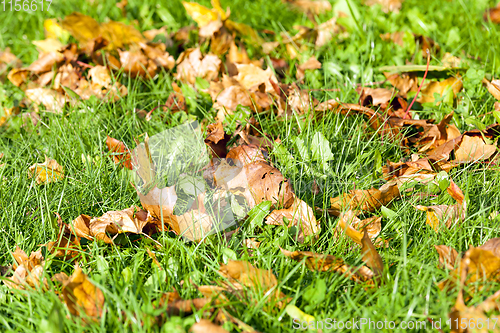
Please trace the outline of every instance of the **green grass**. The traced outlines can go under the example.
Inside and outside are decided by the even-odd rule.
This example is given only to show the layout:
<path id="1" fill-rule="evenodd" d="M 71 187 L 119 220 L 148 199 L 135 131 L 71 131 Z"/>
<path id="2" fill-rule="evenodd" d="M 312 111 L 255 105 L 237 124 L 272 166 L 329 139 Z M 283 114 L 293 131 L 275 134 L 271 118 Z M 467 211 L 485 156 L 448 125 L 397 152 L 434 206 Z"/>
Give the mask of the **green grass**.
<path id="1" fill-rule="evenodd" d="M 155 309 L 152 302 L 164 292 L 177 290 L 184 299 L 201 297 L 190 280 L 198 286 L 222 280 L 216 271 L 226 259 L 223 249 L 232 249 L 241 260 L 247 260 L 259 268 L 272 269 L 283 291 L 295 305 L 319 320 L 330 318 L 344 321 L 364 317 L 376 321 L 445 320 L 456 300 L 457 289 L 447 293 L 437 289 L 437 283 L 449 274 L 438 266 L 438 257 L 433 245 L 446 244 L 462 252 L 499 235 L 500 218 L 488 218 L 500 205 L 500 179 L 498 167 L 476 164 L 453 169 L 449 175 L 463 191 L 468 201 L 468 217 L 459 227 L 437 233 L 425 224 L 425 213 L 415 210 L 413 205 L 450 204 L 454 202 L 445 192 L 424 201 L 411 194 L 391 205 L 398 217 L 383 220 L 382 237 L 391 239 L 389 248 L 379 250 L 388 270 L 387 282 L 378 289 L 368 289 L 334 273 L 311 272 L 302 265 L 283 256 L 278 249 L 306 250 L 338 256 L 353 264 L 360 264 L 360 251 L 347 241 L 333 238 L 333 230 L 339 219 L 326 215 L 316 215 L 321 223 L 321 235 L 314 245 L 296 243 L 285 227 L 265 226 L 262 231 L 252 230 L 247 225 L 227 243 L 221 235 L 212 235 L 202 244 L 189 243 L 170 235 L 155 235 L 163 247 L 154 251 L 166 274 L 159 272 L 145 250 L 155 245 L 149 239 L 131 236 L 118 247 L 90 241 L 86 246 L 88 250 L 79 257 L 81 267 L 104 293 L 106 299 L 104 315 L 100 321 L 84 326 L 72 319 L 54 291 L 12 291 L 0 285 L 0 330 L 6 332 L 56 332 L 46 328 L 58 318 L 67 332 L 184 332 L 201 316 L 201 312 L 184 318 L 171 317 L 161 326 L 153 319 L 165 309 Z M 122 140 L 130 147 L 135 147 L 134 139 L 147 132 L 150 136 L 185 122 L 188 117 L 182 114 L 163 114 L 157 109 L 149 122 L 140 118 L 134 109 L 150 110 L 169 97 L 172 79 L 171 73 L 163 73 L 153 80 L 136 81 L 120 78 L 130 91 L 127 96 L 112 105 L 90 100 L 77 107 L 67 107 L 62 114 L 40 113 L 41 119 L 35 127 L 20 116 L 14 117 L 0 129 L 0 152 L 5 153 L 0 170 L 0 265 L 12 264 L 11 253 L 17 244 L 28 253 L 56 237 L 54 212 L 58 212 L 66 223 L 81 215 L 100 216 L 107 211 L 124 209 L 140 202 L 126 172 L 109 159 L 105 143 L 106 134 Z M 492 115 L 479 116 L 493 110 L 494 99 L 480 83 L 484 73 L 497 78 L 500 73 L 500 27 L 482 20 L 483 11 L 495 4 L 491 1 L 452 1 L 406 0 L 400 13 L 385 14 L 377 7 L 366 7 L 356 0 L 348 0 L 358 19 L 349 23 L 348 36 L 340 36 L 321 49 L 309 51 L 323 63 L 323 69 L 306 74 L 305 88 L 321 101 L 336 97 L 346 103 L 356 103 L 358 97 L 353 84 L 384 80 L 379 66 L 404 65 L 408 59 L 421 66 L 425 61 L 412 45 L 399 46 L 379 39 L 382 33 L 404 31 L 427 35 L 441 46 L 441 55 L 447 52 L 467 60 L 469 69 L 464 72 L 464 88 L 454 105 L 420 106 L 419 117 L 440 119 L 450 111 L 455 110 L 454 122 L 462 132 L 473 128 L 465 120 L 473 116 L 487 126 L 495 122 Z M 303 129 L 299 132 L 296 119 L 280 119 L 268 114 L 255 115 L 265 133 L 280 140 L 295 159 L 281 159 L 277 153 L 271 154 L 276 167 L 291 181 L 298 196 L 312 206 L 328 209 L 329 199 L 352 189 L 366 189 L 383 184 L 374 158 L 379 153 L 382 161 L 397 161 L 408 156 L 400 147 L 366 131 L 362 117 L 346 117 L 331 113 L 317 121 L 305 115 L 299 119 Z M 113 1 L 54 1 L 48 13 L 0 12 L 0 50 L 8 47 L 28 65 L 39 55 L 30 41 L 43 39 L 43 20 L 79 11 L 103 22 L 106 18 L 135 24 L 142 31 L 167 25 L 170 32 L 191 23 L 179 1 L 130 0 L 125 19 Z M 232 20 L 246 23 L 259 30 L 290 31 L 296 25 L 313 26 L 306 15 L 293 11 L 280 1 L 237 1 L 222 1 L 222 7 L 230 6 Z M 242 301 L 234 301 L 231 313 L 261 332 L 292 332 L 292 319 L 278 306 L 266 312 L 264 295 L 257 295 L 259 306 L 252 306 Z M 300 138 L 309 145 L 315 132 L 321 132 L 328 140 L 334 156 L 327 170 L 299 154 L 294 140 Z M 54 158 L 65 168 L 65 180 L 39 187 L 28 176 L 28 167 L 44 160 L 44 155 Z M 190 105 L 189 117 L 213 121 L 215 112 L 203 96 L 195 95 Z M 22 93 L 7 81 L 0 83 L 0 102 L 9 107 L 22 99 Z M 74 264 L 51 258 L 46 269 L 49 276 L 62 271 L 72 274 Z M 326 283 L 326 297 L 318 304 L 306 294 L 320 279 Z M 253 236 L 263 243 L 251 256 L 241 240 Z M 471 304 L 481 301 L 500 286 L 493 284 L 489 291 L 476 292 Z M 314 196 L 311 188 L 314 179 L 323 190 Z M 292 70 L 283 81 L 289 83 L 296 80 Z M 331 17 L 322 13 L 317 19 L 322 23 Z M 431 64 L 440 66 L 440 58 L 433 58 Z M 224 127 L 234 130 L 229 118 Z M 91 157 L 94 164 L 82 159 L 82 155 Z"/>

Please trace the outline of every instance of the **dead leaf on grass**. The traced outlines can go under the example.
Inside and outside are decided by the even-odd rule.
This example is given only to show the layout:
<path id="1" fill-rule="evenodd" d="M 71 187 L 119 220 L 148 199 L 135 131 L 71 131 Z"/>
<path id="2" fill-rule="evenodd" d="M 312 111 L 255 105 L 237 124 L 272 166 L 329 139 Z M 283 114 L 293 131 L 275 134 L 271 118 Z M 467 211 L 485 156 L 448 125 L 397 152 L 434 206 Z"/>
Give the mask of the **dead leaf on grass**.
<path id="1" fill-rule="evenodd" d="M 63 167 L 58 164 L 54 159 L 49 158 L 45 156 L 45 163 L 36 163 L 29 168 L 29 178 L 35 178 L 37 184 L 45 184 L 55 182 L 64 179 L 64 172 Z"/>

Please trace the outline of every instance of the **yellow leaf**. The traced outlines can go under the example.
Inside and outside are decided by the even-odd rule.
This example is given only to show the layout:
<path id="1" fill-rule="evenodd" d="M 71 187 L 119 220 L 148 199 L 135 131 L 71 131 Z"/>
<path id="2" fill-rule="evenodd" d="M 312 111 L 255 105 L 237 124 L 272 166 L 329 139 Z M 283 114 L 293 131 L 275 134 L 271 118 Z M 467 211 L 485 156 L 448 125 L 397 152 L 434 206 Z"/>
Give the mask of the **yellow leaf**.
<path id="1" fill-rule="evenodd" d="M 93 39 L 101 35 L 99 23 L 92 18 L 83 14 L 75 12 L 65 17 L 62 23 L 62 27 L 68 31 L 77 41 L 83 44 L 87 43 Z"/>
<path id="2" fill-rule="evenodd" d="M 37 184 L 42 184 L 54 182 L 60 180 L 64 178 L 64 172 L 62 167 L 55 160 L 45 157 L 46 159 L 44 163 L 37 163 L 29 168 L 30 179 L 35 175 Z"/>
<path id="3" fill-rule="evenodd" d="M 70 35 L 68 31 L 62 28 L 62 26 L 54 19 L 48 19 L 44 21 L 44 23 L 45 35 L 47 39 L 58 39 L 62 41 L 62 42 L 66 42 Z"/>
<path id="4" fill-rule="evenodd" d="M 57 39 L 52 38 L 48 38 L 44 40 L 32 41 L 32 43 L 36 46 L 40 53 L 56 52 L 63 48 L 63 44 Z"/>
<path id="5" fill-rule="evenodd" d="M 213 21 L 217 20 L 218 18 L 217 12 L 209 9 L 199 4 L 190 2 L 183 2 L 182 3 L 188 14 L 198 25 L 200 27 L 202 27 Z"/>
<path id="6" fill-rule="evenodd" d="M 144 39 L 140 32 L 133 27 L 119 22 L 111 21 L 106 23 L 100 24 L 91 17 L 78 13 L 73 13 L 67 16 L 66 16 L 62 23 L 63 28 L 69 31 L 72 36 L 81 44 L 86 44 L 90 41 L 98 37 L 103 37 L 109 42 L 108 49 L 114 49 L 123 47 L 125 45 L 137 43 L 144 41 Z"/>

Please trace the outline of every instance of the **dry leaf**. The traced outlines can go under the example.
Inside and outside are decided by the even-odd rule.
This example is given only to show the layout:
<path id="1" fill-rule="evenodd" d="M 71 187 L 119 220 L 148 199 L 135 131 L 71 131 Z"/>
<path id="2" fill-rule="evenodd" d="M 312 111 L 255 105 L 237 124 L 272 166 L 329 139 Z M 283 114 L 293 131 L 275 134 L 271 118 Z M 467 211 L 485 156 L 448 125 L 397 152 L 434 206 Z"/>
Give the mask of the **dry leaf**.
<path id="1" fill-rule="evenodd" d="M 53 182 L 60 180 L 64 178 L 64 172 L 63 167 L 59 165 L 56 161 L 45 156 L 45 163 L 36 163 L 29 168 L 29 178 L 36 177 L 36 184 L 45 184 Z"/>
<path id="2" fill-rule="evenodd" d="M 234 78 L 246 89 L 253 92 L 261 90 L 259 88 L 261 84 L 265 84 L 265 88 L 264 92 L 269 93 L 274 93 L 275 91 L 270 81 L 272 81 L 275 83 L 279 83 L 275 76 L 271 68 L 269 67 L 265 70 L 253 64 L 236 64 L 238 75 Z"/>
<path id="3" fill-rule="evenodd" d="M 398 12 L 401 8 L 403 0 L 365 0 L 365 5 L 372 6 L 378 4 L 382 6 L 382 10 L 387 13 L 390 12 Z"/>
<path id="4" fill-rule="evenodd" d="M 467 208 L 463 193 L 459 187 L 452 181 L 446 191 L 458 202 L 454 205 L 445 205 L 423 206 L 419 205 L 415 206 L 416 209 L 427 212 L 426 224 L 430 225 L 436 232 L 438 232 L 442 222 L 446 227 L 450 228 L 455 225 L 464 220 L 466 216 Z"/>
<path id="5" fill-rule="evenodd" d="M 123 163 L 123 166 L 131 171 L 133 169 L 131 159 L 130 151 L 125 145 L 122 141 L 115 139 L 107 135 L 106 144 L 109 151 L 114 154 L 109 156 L 114 160 L 115 164 L 119 164 Z"/>
<path id="6" fill-rule="evenodd" d="M 191 326 L 189 332 L 196 333 L 229 333 L 229 331 L 228 331 L 206 319 L 200 319 L 199 322 L 198 322 Z"/>
<path id="7" fill-rule="evenodd" d="M 445 268 L 445 267 L 449 270 L 453 270 L 459 258 L 458 252 L 455 249 L 445 245 L 436 245 L 434 246 L 439 256 L 440 267 Z"/>
<path id="8" fill-rule="evenodd" d="M 216 55 L 208 54 L 204 57 L 203 57 L 199 48 L 194 49 L 188 49 L 181 54 L 177 60 L 177 73 L 175 76 L 179 81 L 193 85 L 198 77 L 202 78 L 208 81 L 212 81 L 218 77 L 221 60 Z"/>
<path id="9" fill-rule="evenodd" d="M 109 211 L 102 216 L 91 220 L 89 227 L 91 236 L 97 239 L 102 240 L 107 243 L 111 243 L 113 242 L 111 238 L 109 238 L 107 234 L 115 235 L 116 234 L 129 232 L 130 233 L 141 234 L 144 227 L 148 224 L 153 222 L 146 211 L 142 210 L 135 206 L 119 211 Z"/>
<path id="10" fill-rule="evenodd" d="M 270 215 L 265 219 L 266 224 L 277 225 L 283 225 L 289 228 L 293 226 L 297 228 L 298 232 L 296 236 L 299 242 L 303 242 L 306 237 L 319 234 L 320 227 L 315 217 L 312 208 L 305 202 L 296 197 L 295 198 L 293 204 L 288 208 L 272 211 Z M 284 220 L 285 216 L 288 219 L 289 223 L 287 226 Z"/>
<path id="11" fill-rule="evenodd" d="M 38 109 L 38 106 L 42 105 L 45 107 L 46 111 L 58 113 L 62 113 L 62 110 L 66 102 L 66 98 L 59 92 L 51 89 L 45 88 L 34 88 L 32 89 L 26 89 L 25 93 L 28 100 L 35 104 L 35 108 Z"/>
<path id="12" fill-rule="evenodd" d="M 352 190 L 335 198 L 331 198 L 331 207 L 328 212 L 337 216 L 345 209 L 354 210 L 362 210 L 372 212 L 383 206 L 387 206 L 392 201 L 400 196 L 398 186 L 396 182 L 388 182 L 379 189 L 374 188 L 367 190 Z"/>
<path id="13" fill-rule="evenodd" d="M 44 271 L 43 267 L 44 263 L 43 257 L 40 250 L 31 253 L 29 257 L 27 255 L 23 250 L 16 246 L 16 250 L 11 254 L 14 258 L 15 262 L 12 267 L 14 271 L 12 275 L 3 281 L 10 289 L 25 289 L 28 287 L 39 288 L 42 281 L 44 290 L 48 288 L 47 281 L 43 280 Z"/>
<path id="14" fill-rule="evenodd" d="M 339 227 L 345 231 L 346 235 L 350 237 L 354 241 L 360 245 L 364 262 L 370 267 L 374 274 L 374 278 L 378 278 L 382 275 L 384 268 L 382 260 L 379 254 L 376 250 L 371 240 L 368 235 L 367 230 L 364 230 L 364 233 L 359 232 L 350 226 L 353 220 L 359 223 L 358 219 L 353 211 L 350 210 L 344 214 L 340 215 Z"/>
<path id="15" fill-rule="evenodd" d="M 75 12 L 63 18 L 62 27 L 66 30 L 81 44 L 86 45 L 93 40 L 101 37 L 109 42 L 108 49 L 115 49 L 120 48 L 126 45 L 142 42 L 144 39 L 140 33 L 140 32 L 131 26 L 126 25 L 120 22 L 110 21 L 106 23 L 100 24 L 92 18 L 77 12 Z"/>
<path id="16" fill-rule="evenodd" d="M 101 290 L 92 283 L 83 272 L 81 268 L 76 263 L 74 272 L 69 279 L 64 285 L 62 290 L 64 302 L 66 303 L 71 314 L 80 317 L 87 316 L 92 320 L 97 321 L 102 315 L 104 304 L 104 296 Z"/>
<path id="17" fill-rule="evenodd" d="M 326 0 L 284 0 L 284 2 L 288 3 L 295 7 L 304 12 L 318 15 L 332 10 L 332 7 L 330 2 Z"/>
<path id="18" fill-rule="evenodd" d="M 321 63 L 313 56 L 308 60 L 297 67 L 296 79 L 301 80 L 305 77 L 305 71 L 307 70 L 311 70 L 320 69 L 321 67 Z"/>
<path id="19" fill-rule="evenodd" d="M 455 161 L 461 163 L 468 162 L 472 162 L 489 159 L 497 150 L 497 146 L 485 143 L 482 137 L 476 136 L 472 136 L 464 135 L 461 143 L 460 144 L 459 148 L 455 150 Z"/>
<path id="20" fill-rule="evenodd" d="M 339 273 L 356 282 L 367 282 L 373 278 L 373 272 L 366 267 L 362 266 L 357 268 L 346 265 L 342 259 L 329 255 L 321 254 L 305 251 L 296 251 L 292 252 L 282 249 L 279 250 L 286 256 L 297 261 L 301 261 L 305 258 L 304 263 L 310 270 L 324 272 L 331 271 Z"/>

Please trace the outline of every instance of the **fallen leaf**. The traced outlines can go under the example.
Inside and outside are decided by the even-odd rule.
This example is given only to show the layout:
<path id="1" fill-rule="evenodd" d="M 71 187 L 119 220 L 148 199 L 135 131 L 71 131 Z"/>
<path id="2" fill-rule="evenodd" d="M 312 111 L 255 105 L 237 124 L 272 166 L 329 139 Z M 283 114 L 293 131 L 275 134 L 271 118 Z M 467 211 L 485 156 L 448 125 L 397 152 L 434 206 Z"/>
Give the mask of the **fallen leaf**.
<path id="1" fill-rule="evenodd" d="M 494 23 L 499 24 L 500 22 L 500 4 L 497 4 L 497 6 L 486 10 L 483 16 L 484 20 L 486 21 L 490 20 Z"/>
<path id="2" fill-rule="evenodd" d="M 206 319 L 200 319 L 198 322 L 191 326 L 189 332 L 196 333 L 229 333 L 229 331 L 228 331 Z"/>
<path id="3" fill-rule="evenodd" d="M 121 164 L 122 162 L 124 167 L 130 170 L 133 170 L 131 159 L 130 151 L 125 145 L 122 141 L 113 138 L 107 135 L 106 144 L 109 151 L 114 154 L 110 156 L 116 164 Z"/>
<path id="4" fill-rule="evenodd" d="M 84 273 L 80 267 L 76 263 L 74 273 L 69 278 L 64 285 L 62 291 L 64 301 L 72 315 L 80 317 L 86 316 L 93 321 L 98 321 L 102 314 L 105 299 L 102 291 L 92 283 Z"/>
<path id="5" fill-rule="evenodd" d="M 44 163 L 36 163 L 29 168 L 29 178 L 36 177 L 36 184 L 45 184 L 53 182 L 60 180 L 64 178 L 64 172 L 63 167 L 58 164 L 55 160 L 51 159 L 46 156 Z"/>
<path id="6" fill-rule="evenodd" d="M 32 41 L 32 42 L 37 48 L 40 53 L 57 52 L 63 48 L 63 44 L 57 39 L 52 38 L 48 38 L 44 40 Z"/>
<path id="7" fill-rule="evenodd" d="M 397 12 L 401 9 L 403 0 L 365 0 L 364 3 L 369 6 L 378 5 L 376 4 L 381 5 L 383 11 L 387 13 L 390 12 Z"/>
<path id="8" fill-rule="evenodd" d="M 425 206 L 419 205 L 415 206 L 416 209 L 427 212 L 426 224 L 430 225 L 436 232 L 438 232 L 442 223 L 449 228 L 465 220 L 467 209 L 466 201 L 464 200 L 464 196 L 460 188 L 452 181 L 447 189 L 448 193 L 458 202 L 453 205 L 441 205 Z"/>
<path id="9" fill-rule="evenodd" d="M 311 58 L 297 67 L 296 79 L 300 80 L 304 79 L 306 70 L 311 70 L 320 69 L 321 67 L 321 63 L 315 58 L 317 57 L 311 57 Z"/>
<path id="10" fill-rule="evenodd" d="M 93 40 L 101 37 L 105 39 L 109 42 L 108 49 L 115 49 L 120 48 L 126 45 L 142 42 L 144 39 L 140 33 L 140 32 L 131 26 L 126 25 L 120 22 L 110 21 L 106 23 L 100 24 L 89 16 L 76 12 L 75 12 L 63 18 L 62 27 L 66 30 L 82 45 L 86 45 Z"/>
<path id="11" fill-rule="evenodd" d="M 352 280 L 358 282 L 367 282 L 373 278 L 373 272 L 365 266 L 357 267 L 352 267 L 345 264 L 343 260 L 331 255 L 320 254 L 307 251 L 288 251 L 280 248 L 281 252 L 286 256 L 296 261 L 301 261 L 304 259 L 305 264 L 310 270 L 323 272 L 332 271 L 343 275 Z"/>
<path id="12" fill-rule="evenodd" d="M 266 224 L 277 225 L 283 225 L 288 228 L 292 227 L 296 227 L 298 231 L 296 237 L 299 242 L 303 242 L 306 237 L 316 235 L 319 233 L 320 229 L 319 223 L 317 222 L 312 209 L 307 203 L 295 197 L 293 204 L 289 207 L 284 209 L 272 211 L 270 215 L 266 219 Z M 288 219 L 289 223 L 287 226 L 283 218 Z"/>
<path id="13" fill-rule="evenodd" d="M 331 207 L 328 211 L 332 214 L 338 216 L 344 209 L 355 210 L 360 210 L 372 212 L 383 206 L 387 206 L 392 201 L 400 196 L 398 186 L 396 182 L 388 182 L 378 189 L 373 188 L 368 190 L 352 190 L 335 198 L 331 198 Z"/>
<path id="14" fill-rule="evenodd" d="M 274 88 L 270 81 L 278 82 L 271 68 L 269 67 L 265 70 L 252 64 L 236 64 L 238 74 L 235 78 L 244 88 L 250 91 L 259 91 L 259 86 L 264 83 L 265 87 L 265 93 L 271 93 L 275 92 Z"/>
<path id="15" fill-rule="evenodd" d="M 330 2 L 326 0 L 284 0 L 284 2 L 288 3 L 300 10 L 306 13 L 310 13 L 318 15 L 332 10 L 332 7 Z"/>
<path id="16" fill-rule="evenodd" d="M 64 95 L 57 91 L 51 89 L 45 88 L 35 88 L 31 89 L 27 89 L 25 92 L 27 99 L 31 102 L 35 104 L 35 108 L 38 109 L 38 106 L 43 105 L 47 111 L 57 113 L 62 113 L 67 100 Z"/>
<path id="17" fill-rule="evenodd" d="M 382 275 L 384 268 L 381 256 L 376 250 L 370 238 L 369 238 L 366 228 L 363 233 L 362 233 L 352 228 L 350 224 L 354 221 L 359 220 L 353 211 L 350 210 L 340 216 L 339 226 L 352 240 L 361 245 L 361 249 L 363 260 L 366 264 L 372 270 L 374 274 L 374 278 L 377 279 Z"/>
<path id="18" fill-rule="evenodd" d="M 188 49 L 181 54 L 177 60 L 177 74 L 174 75 L 179 81 L 193 85 L 198 77 L 202 78 L 208 81 L 212 81 L 218 77 L 221 60 L 216 55 L 208 54 L 204 57 L 203 57 L 199 48 L 194 49 Z"/>
<path id="19" fill-rule="evenodd" d="M 113 243 L 112 239 L 107 234 L 115 235 L 121 233 L 130 233 L 141 234 L 144 227 L 149 223 L 153 223 L 147 212 L 142 210 L 135 206 L 119 211 L 109 211 L 100 217 L 92 219 L 89 226 L 91 236 L 97 239 L 102 240 L 107 243 Z"/>
<path id="20" fill-rule="evenodd" d="M 482 137 L 475 136 L 473 137 L 464 134 L 461 144 L 460 142 L 459 148 L 455 150 L 455 161 L 462 163 L 469 162 L 473 162 L 481 160 L 485 160 L 491 157 L 497 150 L 497 146 L 495 145 L 485 143 Z"/>
<path id="21" fill-rule="evenodd" d="M 438 253 L 439 257 L 440 266 L 443 268 L 448 268 L 446 269 L 451 270 L 455 269 L 456 264 L 459 259 L 459 257 L 458 253 L 455 249 L 445 245 L 434 245 L 435 248 Z"/>
<path id="22" fill-rule="evenodd" d="M 380 107 L 381 110 L 387 111 L 389 116 L 395 116 L 401 118 L 408 117 L 406 112 L 408 105 L 407 101 L 403 97 L 398 95 L 392 90 L 387 89 L 383 88 L 365 88 L 367 87 L 360 89 L 360 93 L 359 104 L 366 107 L 373 106 Z"/>

